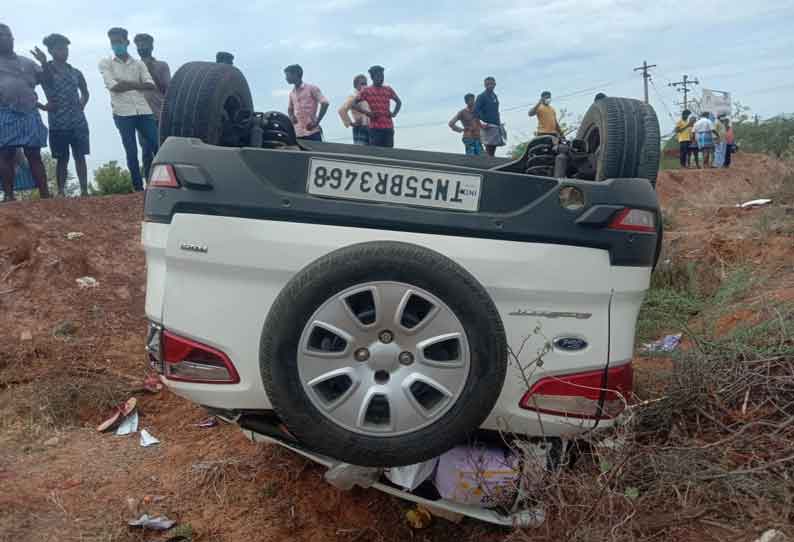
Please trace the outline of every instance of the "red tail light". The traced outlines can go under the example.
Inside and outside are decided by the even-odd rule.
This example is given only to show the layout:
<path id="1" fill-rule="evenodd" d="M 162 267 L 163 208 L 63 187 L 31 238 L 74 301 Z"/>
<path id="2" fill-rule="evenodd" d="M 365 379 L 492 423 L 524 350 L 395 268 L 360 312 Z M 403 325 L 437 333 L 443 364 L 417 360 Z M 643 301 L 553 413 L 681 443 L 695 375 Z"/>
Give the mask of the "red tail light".
<path id="1" fill-rule="evenodd" d="M 228 384 L 234 384 L 240 381 L 239 376 L 231 361 L 226 354 L 216 349 L 176 335 L 168 331 L 162 331 L 162 351 L 165 377 L 171 380 L 201 383 Z"/>
<path id="2" fill-rule="evenodd" d="M 576 374 L 546 377 L 536 382 L 520 401 L 520 406 L 526 409 L 561 416 L 587 419 L 604 418 L 613 418 L 623 411 L 633 387 L 633 371 L 631 363 L 607 369 L 607 382 L 603 384 L 604 371 L 600 370 Z M 604 402 L 599 412 L 599 405 L 603 393 Z"/>
<path id="3" fill-rule="evenodd" d="M 632 231 L 648 233 L 656 233 L 656 217 L 655 213 L 645 210 L 626 208 L 616 214 L 610 223 L 608 227 L 612 229 Z"/>
<path id="4" fill-rule="evenodd" d="M 148 183 L 149 187 L 170 188 L 178 188 L 179 184 L 173 166 L 165 164 L 157 164 L 153 169 Z"/>

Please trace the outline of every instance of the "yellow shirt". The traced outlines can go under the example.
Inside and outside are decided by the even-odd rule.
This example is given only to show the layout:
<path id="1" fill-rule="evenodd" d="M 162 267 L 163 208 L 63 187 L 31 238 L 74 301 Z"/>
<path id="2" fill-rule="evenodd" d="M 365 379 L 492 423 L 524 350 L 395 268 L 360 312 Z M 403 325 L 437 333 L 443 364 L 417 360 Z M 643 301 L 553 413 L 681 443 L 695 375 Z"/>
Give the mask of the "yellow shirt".
<path id="1" fill-rule="evenodd" d="M 536 132 L 538 134 L 558 134 L 556 111 L 551 105 L 540 104 L 536 110 L 536 114 L 538 121 L 538 126 Z"/>
<path id="2" fill-rule="evenodd" d="M 686 120 L 680 119 L 676 124 L 676 129 L 680 129 L 682 131 L 677 132 L 678 138 L 678 143 L 685 142 L 689 142 L 691 138 L 691 126 Z"/>

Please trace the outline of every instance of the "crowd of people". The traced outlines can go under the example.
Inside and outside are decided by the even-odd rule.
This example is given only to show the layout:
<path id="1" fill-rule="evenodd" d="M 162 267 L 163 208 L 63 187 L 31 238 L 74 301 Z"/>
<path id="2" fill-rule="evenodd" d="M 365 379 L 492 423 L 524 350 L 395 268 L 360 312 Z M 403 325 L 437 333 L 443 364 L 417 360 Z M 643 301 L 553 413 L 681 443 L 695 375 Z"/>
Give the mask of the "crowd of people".
<path id="1" fill-rule="evenodd" d="M 0 176 L 5 200 L 14 200 L 14 181 L 20 162 L 27 160 L 30 173 L 43 198 L 49 197 L 46 172 L 40 150 L 48 145 L 56 164 L 57 192 L 64 195 L 69 161 L 73 157 L 82 196 L 88 193 L 86 157 L 90 152 L 90 132 L 84 110 L 91 96 L 83 73 L 68 62 L 70 40 L 62 34 L 49 34 L 42 42 L 50 57 L 37 47 L 30 52 L 35 61 L 15 53 L 13 33 L 7 25 L 0 24 Z M 99 61 L 99 71 L 110 97 L 113 121 L 119 133 L 134 191 L 142 191 L 159 144 L 158 123 L 171 77 L 169 64 L 153 56 L 155 38 L 144 32 L 132 38 L 139 58 L 134 58 L 129 51 L 130 41 L 127 29 L 114 27 L 107 32 L 112 55 Z M 369 77 L 360 73 L 353 78 L 353 91 L 337 110 L 342 124 L 351 131 L 353 144 L 394 147 L 394 119 L 401 110 L 402 102 L 395 90 L 385 83 L 385 68 L 376 64 L 368 69 Z M 452 131 L 460 134 L 466 155 L 495 154 L 497 148 L 506 144 L 506 130 L 501 118 L 495 77 L 484 78 L 484 90 L 478 95 L 465 93 L 463 106 L 447 124 Z M 302 66 L 294 64 L 284 68 L 285 80 L 292 87 L 289 93 L 288 113 L 299 139 L 323 141 L 322 123 L 331 104 L 316 85 L 304 82 Z M 538 118 L 536 135 L 564 135 L 551 101 L 551 92 L 545 90 L 527 115 Z M 235 55 L 221 50 L 216 56 L 216 62 L 233 65 Z M 678 140 L 699 131 L 685 120 Z M 40 103 L 35 90 L 40 84 L 47 102 Z M 42 121 L 39 110 L 48 113 L 48 128 Z M 720 142 L 719 129 L 713 129 L 714 138 Z M 142 165 L 139 161 L 138 145 L 141 149 Z"/>
<path id="2" fill-rule="evenodd" d="M 86 157 L 90 152 L 90 132 L 84 110 L 91 96 L 83 73 L 68 62 L 70 39 L 58 33 L 47 35 L 42 42 L 52 60 L 37 46 L 30 52 L 35 61 L 15 53 L 13 33 L 7 25 L 0 24 L 0 179 L 5 201 L 13 200 L 16 174 L 30 175 L 42 198 L 50 197 L 46 169 L 41 158 L 41 149 L 49 145 L 52 157 L 56 162 L 56 184 L 59 195 L 64 195 L 69 161 L 73 156 L 81 195 L 88 195 L 88 181 Z M 100 61 L 99 70 L 106 88 L 110 95 L 113 120 L 118 130 L 125 153 L 133 187 L 137 191 L 143 190 L 143 179 L 147 177 L 159 145 L 158 122 L 171 76 L 169 64 L 153 57 L 154 39 L 150 34 L 137 34 L 133 39 L 139 58 L 135 59 L 129 53 L 130 42 L 127 29 L 115 27 L 107 32 L 113 55 Z M 232 65 L 234 57 L 230 52 L 217 52 L 216 62 Z M 40 103 L 35 90 L 40 84 L 47 102 Z M 48 113 L 48 127 L 42 121 L 39 110 Z M 18 167 L 24 161 L 28 162 L 29 170 Z M 138 155 L 138 144 L 141 148 L 142 170 Z"/>
<path id="3" fill-rule="evenodd" d="M 735 150 L 735 140 L 734 133 L 729 116 L 724 113 L 715 118 L 710 112 L 702 112 L 699 116 L 692 113 L 689 109 L 685 109 L 676 124 L 675 131 L 679 145 L 679 156 L 681 168 L 701 168 L 701 154 L 702 156 L 702 168 L 730 168 L 732 154 Z"/>

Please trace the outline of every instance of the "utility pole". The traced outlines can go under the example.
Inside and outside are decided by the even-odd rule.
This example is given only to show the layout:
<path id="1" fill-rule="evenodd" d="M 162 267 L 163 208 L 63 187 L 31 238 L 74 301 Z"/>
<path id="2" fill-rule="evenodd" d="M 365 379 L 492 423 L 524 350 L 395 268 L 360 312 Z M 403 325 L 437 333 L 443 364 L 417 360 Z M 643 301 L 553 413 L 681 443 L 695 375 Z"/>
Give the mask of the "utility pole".
<path id="1" fill-rule="evenodd" d="M 688 100 L 689 86 L 699 85 L 699 81 L 696 77 L 694 80 L 688 79 L 688 75 L 684 74 L 681 81 L 669 83 L 669 86 L 676 88 L 676 90 L 683 93 L 683 105 L 684 109 L 688 109 Z"/>
<path id="2" fill-rule="evenodd" d="M 651 77 L 649 69 L 656 67 L 656 64 L 648 65 L 647 61 L 643 61 L 643 65 L 639 67 L 635 67 L 633 71 L 642 71 L 642 74 L 644 86 L 644 101 L 647 105 L 649 103 L 648 88 L 648 83 Z"/>

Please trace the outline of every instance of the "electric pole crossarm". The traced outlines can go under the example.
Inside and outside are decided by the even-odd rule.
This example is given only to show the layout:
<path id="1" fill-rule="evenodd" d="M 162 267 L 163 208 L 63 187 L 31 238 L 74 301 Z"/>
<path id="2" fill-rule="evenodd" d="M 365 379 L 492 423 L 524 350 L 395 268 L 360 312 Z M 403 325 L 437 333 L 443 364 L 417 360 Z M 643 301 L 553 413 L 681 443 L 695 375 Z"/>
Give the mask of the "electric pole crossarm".
<path id="1" fill-rule="evenodd" d="M 643 65 L 639 67 L 634 68 L 634 72 L 642 71 L 643 82 L 644 86 L 644 101 L 646 104 L 649 102 L 648 91 L 648 83 L 651 78 L 649 70 L 657 66 L 654 64 L 651 65 L 647 64 L 647 61 L 643 61 Z"/>
<path id="2" fill-rule="evenodd" d="M 681 81 L 669 83 L 669 86 L 674 88 L 678 91 L 683 93 L 683 103 L 684 109 L 688 109 L 688 95 L 690 91 L 689 87 L 700 84 L 697 78 L 693 79 L 689 79 L 688 75 L 684 74 Z"/>

